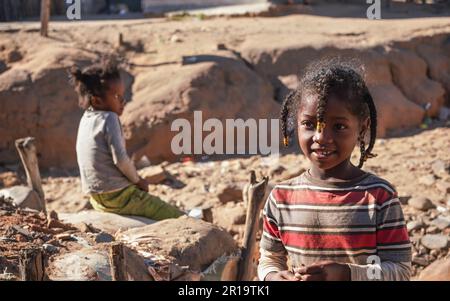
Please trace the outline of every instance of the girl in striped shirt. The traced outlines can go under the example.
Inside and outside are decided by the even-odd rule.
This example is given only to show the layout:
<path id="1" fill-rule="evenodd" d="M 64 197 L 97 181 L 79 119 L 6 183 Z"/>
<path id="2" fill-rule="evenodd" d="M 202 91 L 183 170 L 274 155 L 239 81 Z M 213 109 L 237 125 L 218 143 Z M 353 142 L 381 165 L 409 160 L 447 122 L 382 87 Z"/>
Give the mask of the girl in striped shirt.
<path id="1" fill-rule="evenodd" d="M 411 267 L 411 248 L 400 203 L 396 192 L 390 183 L 361 169 L 366 160 L 375 156 L 372 152 L 376 136 L 377 120 L 376 108 L 365 82 L 352 66 L 330 60 L 320 62 L 309 68 L 303 77 L 298 89 L 288 95 L 283 104 L 281 115 L 285 146 L 289 141 L 289 134 L 296 130 L 300 147 L 311 163 L 311 168 L 298 177 L 275 186 L 271 192 L 264 209 L 264 226 L 260 244 L 261 252 L 258 269 L 259 280 L 284 280 L 303 281 L 326 280 L 409 280 Z M 361 154 L 358 166 L 353 165 L 350 159 L 354 146 L 359 146 Z M 369 141 L 366 148 L 366 137 Z"/>

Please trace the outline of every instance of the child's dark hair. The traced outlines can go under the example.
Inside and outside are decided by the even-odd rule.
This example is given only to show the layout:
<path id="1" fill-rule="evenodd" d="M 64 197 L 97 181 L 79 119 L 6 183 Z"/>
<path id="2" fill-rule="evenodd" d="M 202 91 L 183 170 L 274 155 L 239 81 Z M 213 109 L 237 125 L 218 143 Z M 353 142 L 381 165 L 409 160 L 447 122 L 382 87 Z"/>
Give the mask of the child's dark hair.
<path id="1" fill-rule="evenodd" d="M 376 138 L 377 126 L 377 115 L 376 108 L 371 95 L 361 75 L 357 72 L 351 63 L 339 62 L 335 60 L 324 60 L 310 66 L 306 71 L 301 80 L 298 89 L 290 93 L 284 100 L 281 111 L 281 127 L 284 139 L 284 143 L 287 147 L 290 134 L 294 131 L 292 126 L 297 123 L 296 121 L 298 109 L 303 98 L 309 94 L 317 95 L 319 99 L 317 114 L 318 125 L 323 124 L 324 117 L 327 101 L 330 95 L 335 95 L 348 102 L 348 109 L 362 120 L 370 117 L 370 138 L 367 150 L 365 147 L 365 141 L 364 137 L 360 137 L 360 148 L 361 156 L 358 167 L 361 168 L 366 160 L 375 156 L 372 152 Z"/>
<path id="2" fill-rule="evenodd" d="M 99 97 L 103 97 L 108 88 L 109 81 L 120 80 L 120 72 L 117 63 L 111 59 L 106 59 L 99 63 L 92 65 L 81 70 L 77 65 L 70 68 L 69 73 L 71 83 L 73 84 L 80 97 L 79 100 L 79 106 L 84 109 L 88 109 L 91 104 L 91 97 L 95 96 Z"/>

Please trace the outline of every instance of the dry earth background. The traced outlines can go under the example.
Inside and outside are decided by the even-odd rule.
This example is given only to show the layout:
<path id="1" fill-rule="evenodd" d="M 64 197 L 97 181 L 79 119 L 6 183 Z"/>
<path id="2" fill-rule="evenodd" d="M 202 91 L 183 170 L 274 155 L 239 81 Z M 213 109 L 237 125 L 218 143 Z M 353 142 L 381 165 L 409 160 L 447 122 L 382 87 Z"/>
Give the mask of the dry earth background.
<path id="1" fill-rule="evenodd" d="M 368 161 L 365 168 L 390 181 L 399 192 L 413 246 L 414 278 L 439 277 L 450 280 L 448 241 L 450 237 L 450 130 L 445 108 L 449 106 L 450 80 L 450 21 L 448 17 L 437 16 L 371 21 L 361 18 L 337 18 L 309 15 L 293 15 L 275 18 L 255 17 L 227 18 L 174 17 L 170 19 L 117 20 L 69 23 L 53 21 L 49 38 L 40 38 L 36 22 L 0 24 L 0 188 L 26 184 L 25 177 L 14 147 L 15 139 L 28 136 L 36 137 L 48 210 L 54 210 L 62 220 L 65 213 L 84 212 L 90 208 L 87 198 L 82 195 L 76 167 L 75 144 L 77 126 L 82 113 L 77 107 L 76 96 L 68 83 L 67 68 L 75 64 L 86 65 L 112 53 L 120 55 L 130 101 L 122 118 L 130 153 L 141 168 L 140 173 L 156 181 L 149 190 L 169 202 L 187 210 L 197 207 L 212 208 L 212 223 L 227 230 L 217 235 L 227 242 L 222 248 L 229 251 L 242 242 L 246 210 L 242 197 L 242 189 L 247 182 L 250 170 L 255 170 L 258 176 L 269 176 L 272 184 L 297 175 L 306 169 L 308 164 L 296 148 L 288 149 L 274 166 L 257 156 L 245 158 L 213 158 L 183 161 L 170 151 L 170 123 L 177 118 L 192 120 L 194 110 L 202 110 L 204 118 L 260 118 L 277 117 L 282 97 L 298 83 L 297 75 L 313 59 L 328 56 L 359 59 L 364 65 L 368 82 L 379 112 L 379 137 L 374 150 L 379 156 Z M 65 245 L 64 238 L 34 237 L 7 230 L 14 225 L 24 226 L 31 223 L 46 225 L 52 218 L 35 215 L 37 221 L 12 216 L 5 210 L 1 211 L 0 253 L 15 254 L 6 238 L 26 244 L 37 240 L 65 251 L 81 248 Z M 216 254 L 200 264 L 198 258 L 190 259 L 190 265 L 206 266 L 222 254 Z M 421 125 L 426 113 L 434 119 L 426 126 Z M 98 272 L 86 275 L 86 279 L 102 279 Z M 165 227 L 163 233 L 169 233 L 180 225 L 176 224 Z M 97 233 L 94 229 L 81 231 L 79 224 L 72 231 Z M 141 159 L 146 156 L 154 166 L 149 168 Z M 53 279 L 65 278 L 54 271 Z M 427 112 L 424 108 L 428 102 L 431 106 Z M 124 40 L 119 43 L 119 32 Z M 26 231 L 39 232 L 28 227 Z"/>

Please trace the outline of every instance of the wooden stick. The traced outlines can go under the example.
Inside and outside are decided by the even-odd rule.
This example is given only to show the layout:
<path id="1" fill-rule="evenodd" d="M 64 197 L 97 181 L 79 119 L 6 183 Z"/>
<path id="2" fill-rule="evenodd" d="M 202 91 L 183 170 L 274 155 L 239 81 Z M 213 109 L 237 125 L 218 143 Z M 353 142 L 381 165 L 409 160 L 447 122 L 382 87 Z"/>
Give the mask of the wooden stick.
<path id="1" fill-rule="evenodd" d="M 125 264 L 123 251 L 123 247 L 122 243 L 115 243 L 111 245 L 110 249 L 110 253 L 109 255 L 112 279 L 114 281 L 126 281 Z"/>
<path id="2" fill-rule="evenodd" d="M 40 32 L 41 36 L 48 37 L 48 27 L 50 16 L 50 0 L 41 0 L 41 12 L 40 16 L 41 22 L 41 30 Z"/>
<path id="3" fill-rule="evenodd" d="M 19 265 L 19 269 L 22 281 L 44 281 L 45 275 L 45 270 L 43 257 L 42 250 L 38 248 L 33 248 L 31 249 L 26 249 L 21 251 L 20 254 Z"/>
<path id="4" fill-rule="evenodd" d="M 250 175 L 250 185 L 248 189 L 248 203 L 246 221 L 245 226 L 244 243 L 243 243 L 241 260 L 239 264 L 239 268 L 238 281 L 251 281 L 254 276 L 254 270 L 253 266 L 256 243 L 256 234 L 260 227 L 259 219 L 260 213 L 264 205 L 265 201 L 264 197 L 268 183 L 268 178 L 265 176 L 261 182 L 256 182 L 256 176 L 253 170 Z"/>
<path id="5" fill-rule="evenodd" d="M 28 186 L 37 192 L 42 201 L 43 207 L 43 211 L 46 212 L 45 197 L 42 187 L 42 185 L 35 145 L 35 138 L 31 137 L 16 140 L 15 143 L 16 148 L 19 153 L 20 157 L 26 173 Z"/>

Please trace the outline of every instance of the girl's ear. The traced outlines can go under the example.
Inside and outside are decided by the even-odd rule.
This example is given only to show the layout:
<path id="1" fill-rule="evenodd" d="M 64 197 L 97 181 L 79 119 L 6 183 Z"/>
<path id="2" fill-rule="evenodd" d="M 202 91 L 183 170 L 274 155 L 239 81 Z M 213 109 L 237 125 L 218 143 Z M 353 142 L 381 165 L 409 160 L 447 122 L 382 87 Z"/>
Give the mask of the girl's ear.
<path id="1" fill-rule="evenodd" d="M 359 137 L 360 139 L 364 139 L 365 135 L 369 129 L 370 127 L 370 118 L 368 117 L 363 121 L 361 123 Z"/>
<path id="2" fill-rule="evenodd" d="M 95 96 L 90 96 L 90 105 L 95 108 L 100 109 L 98 108 L 102 108 L 103 103 L 101 99 L 99 97 Z"/>

